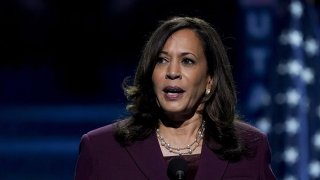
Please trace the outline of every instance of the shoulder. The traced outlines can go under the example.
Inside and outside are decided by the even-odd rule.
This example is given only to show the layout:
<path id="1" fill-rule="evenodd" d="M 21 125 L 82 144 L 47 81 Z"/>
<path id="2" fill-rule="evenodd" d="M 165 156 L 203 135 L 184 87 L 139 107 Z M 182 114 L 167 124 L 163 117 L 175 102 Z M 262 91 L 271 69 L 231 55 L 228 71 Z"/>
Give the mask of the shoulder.
<path id="1" fill-rule="evenodd" d="M 251 141 L 253 142 L 262 140 L 266 138 L 266 133 L 265 135 L 262 131 L 255 127 L 245 122 L 241 121 L 236 121 L 235 123 L 235 127 L 236 131 L 240 138 L 247 141 Z"/>
<path id="2" fill-rule="evenodd" d="M 120 159 L 125 160 L 129 160 L 128 155 L 125 148 L 120 145 L 116 140 L 114 136 L 116 129 L 117 125 L 120 121 L 92 130 L 88 132 L 82 136 L 79 148 L 79 152 L 76 171 L 76 179 L 97 179 L 92 177 L 100 176 L 102 172 L 106 174 L 113 172 L 113 166 L 120 167 L 119 165 L 115 165 Z"/>
<path id="3" fill-rule="evenodd" d="M 247 123 L 239 121 L 236 121 L 234 125 L 237 134 L 239 139 L 244 147 L 244 152 L 242 156 L 239 161 L 233 162 L 229 164 L 228 172 L 232 177 L 241 176 L 254 177 L 254 179 L 275 179 L 270 165 L 271 159 L 271 153 L 268 142 L 267 135 L 260 130 L 253 126 Z"/>
<path id="4" fill-rule="evenodd" d="M 84 134 L 81 139 L 81 145 L 79 146 L 85 146 L 90 147 L 94 149 L 108 149 L 108 147 L 116 147 L 120 146 L 116 139 L 115 138 L 115 134 L 118 124 L 122 122 L 124 120 L 119 120 L 115 122 L 92 130 Z"/>
<path id="5" fill-rule="evenodd" d="M 100 127 L 96 129 L 94 129 L 86 133 L 86 135 L 93 139 L 103 137 L 107 137 L 113 134 L 115 130 L 116 124 L 118 123 L 114 123 L 110 124 Z"/>
<path id="6" fill-rule="evenodd" d="M 240 141 L 241 141 L 244 146 L 245 147 L 248 154 L 247 155 L 255 156 L 264 154 L 264 153 L 269 151 L 269 145 L 267 135 L 260 130 L 253 126 L 245 122 L 240 121 L 236 121 L 235 124 L 235 128 Z"/>

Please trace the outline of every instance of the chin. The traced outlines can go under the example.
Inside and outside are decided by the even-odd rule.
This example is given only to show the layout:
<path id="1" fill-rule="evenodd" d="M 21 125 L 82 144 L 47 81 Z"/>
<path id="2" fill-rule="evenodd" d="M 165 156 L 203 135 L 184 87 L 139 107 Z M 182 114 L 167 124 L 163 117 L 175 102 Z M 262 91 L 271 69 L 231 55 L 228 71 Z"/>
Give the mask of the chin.
<path id="1" fill-rule="evenodd" d="M 186 112 L 187 112 L 185 108 L 170 107 L 164 107 L 163 110 L 166 114 L 175 114 L 173 115 L 182 114 L 186 114 Z"/>
<path id="2" fill-rule="evenodd" d="M 185 108 L 181 106 L 173 105 L 164 105 L 162 106 L 161 106 L 164 111 L 171 112 L 181 112 L 185 110 Z"/>
<path id="3" fill-rule="evenodd" d="M 182 113 L 183 111 L 179 109 L 169 108 L 163 108 L 164 112 L 168 114 L 173 113 Z"/>

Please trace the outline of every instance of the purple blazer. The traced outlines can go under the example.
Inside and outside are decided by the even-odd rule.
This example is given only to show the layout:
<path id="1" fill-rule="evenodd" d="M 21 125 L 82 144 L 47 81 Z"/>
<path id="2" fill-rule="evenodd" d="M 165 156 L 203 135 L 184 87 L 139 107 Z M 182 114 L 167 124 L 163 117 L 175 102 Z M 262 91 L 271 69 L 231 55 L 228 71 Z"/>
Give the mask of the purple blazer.
<path id="1" fill-rule="evenodd" d="M 169 179 L 166 174 L 167 165 L 164 159 L 155 133 L 151 134 L 146 140 L 136 142 L 132 145 L 123 148 L 114 138 L 114 123 L 89 132 L 82 137 L 80 146 L 80 150 L 75 173 L 75 180 L 107 180 L 122 179 L 126 180 L 131 179 L 144 180 L 142 179 L 161 180 Z M 241 133 L 241 138 L 247 141 L 250 149 L 255 152 L 249 157 L 242 157 L 240 161 L 236 162 L 231 162 L 220 159 L 203 143 L 198 169 L 195 179 L 200 180 L 218 180 L 222 179 L 235 180 L 247 180 L 251 179 L 274 180 L 275 178 L 270 166 L 271 159 L 269 145 L 266 136 L 255 128 L 244 123 L 237 123 L 236 127 Z"/>

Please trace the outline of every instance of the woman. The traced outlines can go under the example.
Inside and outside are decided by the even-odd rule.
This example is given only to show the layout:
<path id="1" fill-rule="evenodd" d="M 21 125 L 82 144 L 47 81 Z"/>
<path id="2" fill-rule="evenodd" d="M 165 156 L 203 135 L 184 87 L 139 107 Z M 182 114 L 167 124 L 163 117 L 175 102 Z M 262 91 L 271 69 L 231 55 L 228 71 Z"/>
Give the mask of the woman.
<path id="1" fill-rule="evenodd" d="M 185 17 L 174 17 L 162 23 L 153 33 L 146 45 L 136 71 L 134 82 L 132 86 L 124 84 L 124 90 L 130 102 L 127 108 L 131 114 L 129 118 L 89 132 L 82 137 L 79 158 L 77 163 L 75 179 L 168 179 L 167 172 L 171 176 L 171 167 L 175 168 L 176 156 L 182 159 L 182 170 L 172 172 L 181 172 L 184 179 L 275 179 L 270 166 L 270 151 L 266 136 L 253 127 L 238 120 L 235 111 L 236 98 L 230 66 L 224 47 L 216 31 L 205 21 L 197 18 Z"/>

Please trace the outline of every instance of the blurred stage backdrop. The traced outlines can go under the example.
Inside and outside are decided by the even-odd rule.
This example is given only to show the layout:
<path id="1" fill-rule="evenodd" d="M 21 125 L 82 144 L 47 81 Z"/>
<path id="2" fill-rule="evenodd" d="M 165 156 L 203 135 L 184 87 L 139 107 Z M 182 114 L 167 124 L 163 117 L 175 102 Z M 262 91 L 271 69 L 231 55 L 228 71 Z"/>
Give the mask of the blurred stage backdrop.
<path id="1" fill-rule="evenodd" d="M 227 48 L 236 82 L 239 100 L 238 109 L 244 120 L 268 133 L 273 156 L 272 165 L 278 179 L 289 180 L 320 179 L 320 63 L 319 52 L 320 26 L 318 1 L 286 0 L 232 0 L 211 2 L 202 0 L 192 1 L 175 0 L 171 1 L 159 0 L 116 0 L 82 1 L 26 0 L 2 0 L 0 4 L 0 21 L 1 27 L 0 46 L 0 180 L 17 180 L 24 179 L 41 180 L 72 179 L 81 135 L 90 130 L 110 123 L 114 120 L 126 116 L 125 107 L 126 101 L 122 93 L 121 84 L 124 77 L 133 75 L 143 46 L 149 35 L 156 27 L 159 21 L 174 15 L 185 15 L 202 17 L 211 23 L 220 33 Z"/>

